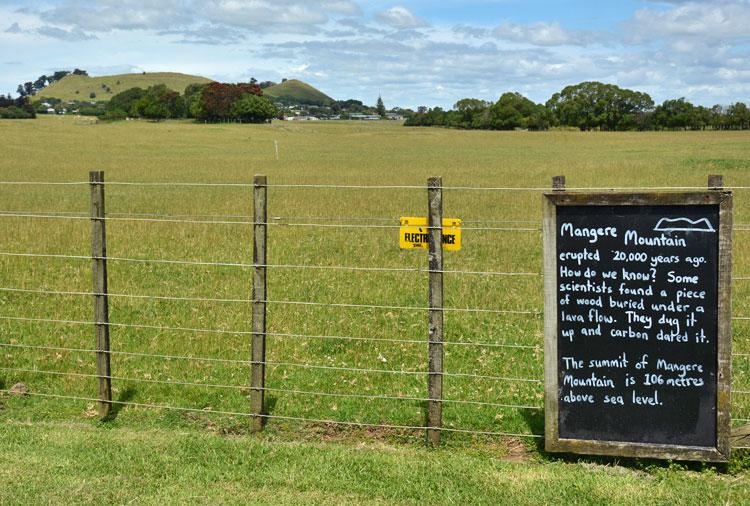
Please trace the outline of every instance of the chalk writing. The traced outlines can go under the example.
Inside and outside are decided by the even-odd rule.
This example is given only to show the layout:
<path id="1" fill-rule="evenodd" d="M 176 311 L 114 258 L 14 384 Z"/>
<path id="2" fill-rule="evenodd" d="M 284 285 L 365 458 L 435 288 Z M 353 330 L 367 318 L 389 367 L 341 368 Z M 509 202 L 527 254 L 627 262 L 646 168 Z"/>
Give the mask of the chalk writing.
<path id="1" fill-rule="evenodd" d="M 691 206 L 562 206 L 557 208 L 557 245 L 556 258 L 557 290 L 559 434 L 561 438 L 659 443 L 710 446 L 715 445 L 717 302 L 718 270 L 718 206 L 695 205 Z"/>

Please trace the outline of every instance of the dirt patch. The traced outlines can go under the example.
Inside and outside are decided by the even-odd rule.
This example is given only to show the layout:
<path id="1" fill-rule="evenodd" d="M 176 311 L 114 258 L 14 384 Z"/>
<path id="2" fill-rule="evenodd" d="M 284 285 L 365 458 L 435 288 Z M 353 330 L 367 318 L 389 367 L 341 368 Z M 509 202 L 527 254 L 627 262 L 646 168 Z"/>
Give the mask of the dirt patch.
<path id="1" fill-rule="evenodd" d="M 502 443 L 506 453 L 500 460 L 517 463 L 522 463 L 530 461 L 534 458 L 534 454 L 529 449 L 527 445 L 519 438 L 505 438 Z"/>
<path id="2" fill-rule="evenodd" d="M 23 383 L 16 383 L 9 389 L 9 394 L 13 396 L 25 396 L 29 394 L 29 389 L 27 385 Z"/>

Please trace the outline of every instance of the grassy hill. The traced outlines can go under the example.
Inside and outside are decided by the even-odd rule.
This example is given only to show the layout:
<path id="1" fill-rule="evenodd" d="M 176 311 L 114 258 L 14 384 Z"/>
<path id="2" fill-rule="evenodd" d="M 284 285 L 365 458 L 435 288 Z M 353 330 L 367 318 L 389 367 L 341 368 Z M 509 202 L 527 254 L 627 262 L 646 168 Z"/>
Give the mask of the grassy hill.
<path id="1" fill-rule="evenodd" d="M 265 95 L 279 101 L 286 103 L 297 103 L 315 105 L 327 105 L 333 102 L 334 99 L 312 86 L 299 80 L 291 79 L 263 90 Z"/>
<path id="2" fill-rule="evenodd" d="M 41 98 L 50 97 L 65 100 L 89 100 L 91 92 L 96 94 L 95 101 L 106 101 L 116 94 L 128 89 L 135 87 L 147 88 L 157 84 L 164 84 L 171 89 L 182 93 L 189 84 L 198 83 L 208 83 L 213 81 L 205 77 L 167 72 L 158 73 L 128 74 L 95 77 L 70 75 L 40 91 L 35 97 Z"/>

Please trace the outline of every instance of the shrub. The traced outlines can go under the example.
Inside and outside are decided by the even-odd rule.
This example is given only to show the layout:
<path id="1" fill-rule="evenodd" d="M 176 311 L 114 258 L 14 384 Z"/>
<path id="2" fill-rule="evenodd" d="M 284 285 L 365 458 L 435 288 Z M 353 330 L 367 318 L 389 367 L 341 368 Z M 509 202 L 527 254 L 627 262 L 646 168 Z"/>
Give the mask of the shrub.
<path id="1" fill-rule="evenodd" d="M 14 105 L 4 108 L 0 108 L 0 118 L 5 119 L 31 119 L 36 116 L 26 111 L 25 110 Z"/>
<path id="2" fill-rule="evenodd" d="M 249 94 L 262 96 L 263 92 L 257 84 L 248 84 L 244 83 L 236 84 L 230 84 L 213 82 L 205 86 L 201 95 L 200 105 L 197 111 L 197 117 L 202 120 L 213 121 L 223 121 L 233 119 L 232 106 L 245 95 Z"/>
<path id="3" fill-rule="evenodd" d="M 278 110 L 267 98 L 248 93 L 243 96 L 232 105 L 231 112 L 233 118 L 242 122 L 257 123 L 263 123 L 271 120 L 278 115 Z"/>
<path id="4" fill-rule="evenodd" d="M 143 97 L 146 95 L 146 90 L 136 87 L 124 91 L 113 96 L 107 104 L 106 108 L 108 113 L 118 111 L 123 114 L 123 120 L 128 114 L 137 115 L 137 113 L 134 109 L 135 104 Z"/>
<path id="5" fill-rule="evenodd" d="M 128 115 L 126 112 L 118 109 L 113 110 L 106 110 L 103 116 L 99 117 L 103 120 L 108 121 L 116 121 L 123 120 L 127 119 Z"/>

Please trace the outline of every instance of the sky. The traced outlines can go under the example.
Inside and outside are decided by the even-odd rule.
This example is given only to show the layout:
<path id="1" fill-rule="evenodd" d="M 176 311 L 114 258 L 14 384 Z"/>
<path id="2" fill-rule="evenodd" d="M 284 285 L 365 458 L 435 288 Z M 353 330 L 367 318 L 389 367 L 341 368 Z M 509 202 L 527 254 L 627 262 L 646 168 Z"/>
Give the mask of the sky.
<path id="1" fill-rule="evenodd" d="M 448 109 L 459 99 L 469 97 L 495 101 L 505 91 L 517 91 L 541 104 L 567 85 L 594 80 L 647 92 L 657 103 L 682 96 L 699 105 L 750 103 L 750 0 L 597 0 L 467 0 L 452 2 L 433 0 L 374 1 L 354 0 L 63 0 L 35 1 L 0 0 L 0 92 L 15 92 L 18 84 L 61 69 L 83 68 L 93 75 L 134 72 L 174 71 L 201 75 L 224 82 L 294 78 L 306 81 L 338 100 L 354 98 L 372 105 L 381 94 L 387 107 L 441 106 Z"/>

